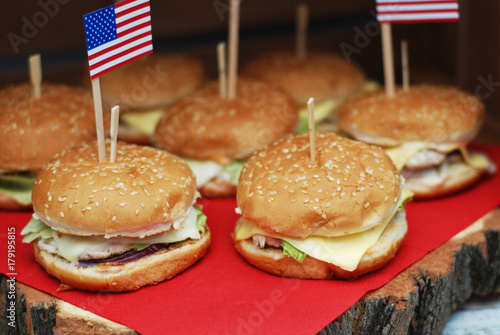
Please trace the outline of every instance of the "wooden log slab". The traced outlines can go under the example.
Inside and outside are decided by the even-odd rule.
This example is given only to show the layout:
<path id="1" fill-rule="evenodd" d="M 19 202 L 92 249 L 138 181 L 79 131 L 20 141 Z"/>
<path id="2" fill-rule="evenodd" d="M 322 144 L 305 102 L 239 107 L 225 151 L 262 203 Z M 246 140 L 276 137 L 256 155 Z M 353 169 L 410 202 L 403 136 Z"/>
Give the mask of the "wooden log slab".
<path id="1" fill-rule="evenodd" d="M 500 209 L 495 209 L 484 217 L 426 256 L 402 272 L 380 289 L 370 292 L 343 314 L 324 328 L 319 334 L 440 334 L 451 314 L 457 307 L 471 297 L 496 293 L 500 293 Z M 21 283 L 17 283 L 16 306 L 16 318 L 18 329 L 24 334 L 131 334 L 138 334 L 134 330 L 91 313 Z M 0 329 L 2 334 L 8 334 L 14 328 L 6 326 L 6 298 L 8 287 L 7 278 L 2 275 L 0 289 L 2 302 L 1 309 Z"/>
<path id="2" fill-rule="evenodd" d="M 500 209 L 497 208 L 402 272 L 380 289 L 370 292 L 343 314 L 322 330 L 319 334 L 441 334 L 452 311 L 471 297 L 500 293 Z"/>

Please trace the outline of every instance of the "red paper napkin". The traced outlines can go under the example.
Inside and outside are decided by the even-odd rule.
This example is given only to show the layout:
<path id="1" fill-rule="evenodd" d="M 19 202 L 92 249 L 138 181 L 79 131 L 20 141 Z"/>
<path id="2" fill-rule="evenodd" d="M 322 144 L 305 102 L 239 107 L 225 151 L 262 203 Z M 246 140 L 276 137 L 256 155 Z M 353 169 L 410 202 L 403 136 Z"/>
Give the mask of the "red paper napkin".
<path id="1" fill-rule="evenodd" d="M 191 268 L 171 280 L 133 292 L 114 294 L 93 293 L 78 291 L 56 292 L 59 282 L 50 276 L 34 261 L 31 245 L 21 243 L 20 232 L 30 218 L 30 213 L 0 212 L 1 272 L 5 274 L 14 273 L 17 280 L 53 295 L 101 316 L 128 326 L 144 334 L 287 334 L 315 334 L 339 316 L 367 292 L 380 287 L 392 279 L 395 275 L 462 230 L 500 203 L 500 175 L 485 178 L 481 183 L 466 191 L 454 196 L 432 201 L 407 203 L 406 207 L 409 226 L 407 238 L 396 257 L 383 269 L 353 281 L 316 281 L 279 278 L 260 271 L 247 264 L 234 250 L 230 234 L 238 217 L 234 211 L 236 204 L 235 199 L 202 200 L 212 234 L 212 243 L 206 257 Z M 7 230 L 14 226 L 16 231 L 15 270 L 7 269 Z M 500 147 L 479 147 L 485 152 L 500 166 Z"/>

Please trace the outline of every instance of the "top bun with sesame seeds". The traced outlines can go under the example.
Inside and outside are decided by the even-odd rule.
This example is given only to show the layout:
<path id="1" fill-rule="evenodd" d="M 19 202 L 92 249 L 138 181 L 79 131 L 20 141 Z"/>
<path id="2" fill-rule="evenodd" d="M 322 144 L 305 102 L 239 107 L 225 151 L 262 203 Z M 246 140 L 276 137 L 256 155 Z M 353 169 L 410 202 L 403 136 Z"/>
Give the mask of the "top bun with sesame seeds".
<path id="1" fill-rule="evenodd" d="M 458 145 L 469 142 L 477 134 L 485 115 L 484 105 L 474 96 L 455 87 L 431 85 L 414 85 L 407 92 L 397 88 L 395 97 L 388 97 L 383 89 L 375 91 L 356 95 L 349 99 L 342 105 L 339 115 L 339 119 L 341 128 L 356 139 L 383 146 L 394 146 L 413 141 L 421 141 L 445 144 Z"/>
<path id="2" fill-rule="evenodd" d="M 34 211 L 43 221 L 56 230 L 65 233 L 84 236 L 93 235 L 102 235 L 106 237 L 127 236 L 143 237 L 167 230 L 185 216 L 195 201 L 196 189 L 195 177 L 189 167 L 176 156 L 154 148 L 126 144 L 119 142 L 117 148 L 117 162 L 113 163 L 108 161 L 98 162 L 97 144 L 66 150 L 56 156 L 39 174 L 34 187 L 32 196 Z"/>
<path id="3" fill-rule="evenodd" d="M 395 213 L 401 193 L 401 182 L 399 173 L 389 157 L 380 148 L 344 138 L 331 133 L 317 133 L 316 140 L 317 163 L 311 161 L 309 153 L 309 134 L 304 134 L 286 138 L 266 147 L 251 157 L 246 163 L 241 174 L 237 192 L 237 203 L 245 218 L 258 224 L 264 230 L 278 232 L 285 235 L 303 238 L 311 236 L 342 236 L 367 230 L 378 225 L 387 217 Z"/>
<path id="4" fill-rule="evenodd" d="M 27 84 L 12 86 L 0 90 L 0 112 L 2 121 L 0 125 L 0 168 L 9 171 L 38 171 L 56 154 L 77 144 L 94 140 L 96 133 L 95 128 L 94 105 L 92 97 L 89 93 L 82 89 L 65 85 L 43 83 L 42 92 L 40 99 L 35 99 L 32 94 L 32 86 Z"/>
<path id="5" fill-rule="evenodd" d="M 215 159 L 229 160 L 245 158 L 263 146 L 293 132 L 297 125 L 298 116 L 296 107 L 290 97 L 283 92 L 273 88 L 266 83 L 253 80 L 239 80 L 236 99 L 225 99 L 220 97 L 218 82 L 210 82 L 188 96 L 178 101 L 168 108 L 157 126 L 153 139 L 157 146 L 183 156 L 199 159 Z"/>

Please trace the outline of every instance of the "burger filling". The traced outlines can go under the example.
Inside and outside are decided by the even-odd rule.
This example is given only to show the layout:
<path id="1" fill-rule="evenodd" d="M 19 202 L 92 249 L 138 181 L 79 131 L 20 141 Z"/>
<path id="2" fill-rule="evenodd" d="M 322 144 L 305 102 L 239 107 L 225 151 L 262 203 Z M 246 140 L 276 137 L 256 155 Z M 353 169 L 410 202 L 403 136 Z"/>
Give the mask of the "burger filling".
<path id="1" fill-rule="evenodd" d="M 173 229 L 160 233 L 142 238 L 122 237 L 105 238 L 101 236 L 78 236 L 60 233 L 44 223 L 34 214 L 32 219 L 21 233 L 24 237 L 23 242 L 28 243 L 38 239 L 38 246 L 46 252 L 57 255 L 79 266 L 91 266 L 109 262 L 118 263 L 123 263 L 135 260 L 148 255 L 172 244 L 190 239 L 199 239 L 205 231 L 206 217 L 201 210 L 201 206 L 194 206 L 181 224 L 182 228 L 177 230 Z"/>
<path id="2" fill-rule="evenodd" d="M 132 112 L 124 113 L 120 118 L 125 124 L 133 128 L 150 137 L 152 137 L 155 131 L 156 127 L 164 113 L 164 110 L 160 109 L 154 109 L 148 111 Z"/>
<path id="3" fill-rule="evenodd" d="M 276 233 L 265 231 L 255 223 L 249 220 L 241 219 L 238 223 L 235 232 L 235 240 L 242 240 L 251 239 L 254 244 L 260 248 L 275 248 L 282 249 L 284 255 L 301 262 L 308 256 L 315 258 L 322 261 L 336 265 L 348 271 L 352 271 L 356 269 L 363 256 L 370 248 L 376 244 L 385 229 L 391 221 L 398 221 L 405 220 L 405 215 L 403 210 L 403 205 L 407 200 L 411 199 L 412 192 L 407 189 L 403 189 L 397 203 L 396 211 L 377 226 L 362 232 L 343 236 L 329 237 L 313 236 L 305 238 L 292 237 Z"/>
<path id="4" fill-rule="evenodd" d="M 15 199 L 19 203 L 23 205 L 27 205 L 31 204 L 31 195 L 36 176 L 28 172 L 10 173 L 6 171 L 0 170 L 0 193 L 6 194 L 8 196 Z"/>
<path id="5" fill-rule="evenodd" d="M 462 175 L 479 171 L 484 172 L 493 173 L 497 167 L 483 154 L 475 152 L 469 152 L 464 147 L 448 146 L 442 146 L 419 142 L 411 142 L 395 148 L 386 149 L 386 153 L 390 156 L 396 166 L 407 181 L 407 186 L 415 190 L 432 186 L 442 185 Z"/>
<path id="6" fill-rule="evenodd" d="M 244 160 L 233 160 L 228 164 L 222 165 L 212 160 L 200 160 L 188 158 L 182 158 L 189 166 L 195 175 L 197 183 L 197 187 L 203 186 L 211 180 L 215 178 L 223 180 L 232 185 L 236 186 L 238 183 L 239 177 L 245 162 Z"/>

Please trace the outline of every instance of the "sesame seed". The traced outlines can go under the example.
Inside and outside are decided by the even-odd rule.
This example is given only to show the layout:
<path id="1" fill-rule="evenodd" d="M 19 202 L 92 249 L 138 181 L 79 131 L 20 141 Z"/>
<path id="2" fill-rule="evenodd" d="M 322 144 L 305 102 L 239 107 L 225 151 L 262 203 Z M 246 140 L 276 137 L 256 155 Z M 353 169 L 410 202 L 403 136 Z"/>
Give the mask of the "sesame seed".
<path id="1" fill-rule="evenodd" d="M 139 213 L 139 209 L 136 209 L 136 213 L 135 211 L 136 217 Z"/>
<path id="2" fill-rule="evenodd" d="M 61 210 L 60 215 L 60 216 L 64 218 L 64 214 Z"/>
<path id="3" fill-rule="evenodd" d="M 49 203 L 52 199 L 52 195 L 51 194 L 48 198 Z"/>
<path id="4" fill-rule="evenodd" d="M 45 208 L 47 208 L 48 210 L 49 206 L 48 204 L 47 204 L 45 204 Z"/>
<path id="5" fill-rule="evenodd" d="M 73 205 L 73 204 L 70 203 L 68 207 L 70 209 L 72 209 Z"/>
<path id="6" fill-rule="evenodd" d="M 113 215 L 112 220 L 114 223 L 117 219 L 117 217 L 115 216 L 114 217 Z"/>
<path id="7" fill-rule="evenodd" d="M 367 201 L 364 205 L 365 209 L 369 207 L 370 206 L 370 202 Z"/>

